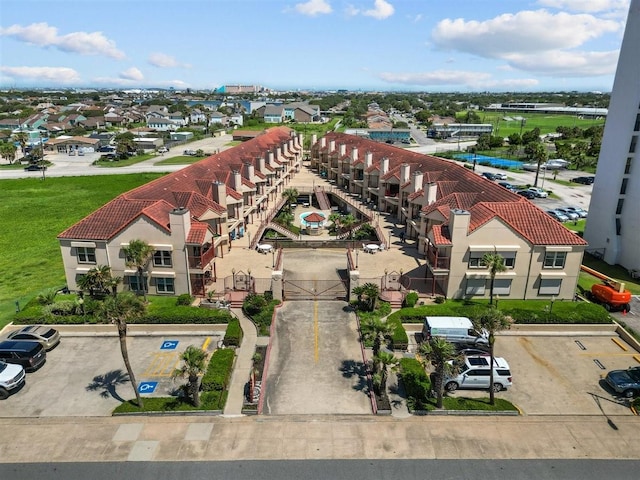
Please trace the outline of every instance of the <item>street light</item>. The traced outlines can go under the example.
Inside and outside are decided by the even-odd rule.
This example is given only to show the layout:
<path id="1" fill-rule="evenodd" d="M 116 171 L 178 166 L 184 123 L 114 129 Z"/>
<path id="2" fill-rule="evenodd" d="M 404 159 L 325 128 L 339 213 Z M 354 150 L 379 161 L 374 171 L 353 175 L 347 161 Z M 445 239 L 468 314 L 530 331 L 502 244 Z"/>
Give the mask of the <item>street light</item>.
<path id="1" fill-rule="evenodd" d="M 550 301 L 550 305 L 549 312 L 551 316 L 552 312 L 555 300 L 556 300 L 556 297 L 554 296 L 552 296 Z"/>

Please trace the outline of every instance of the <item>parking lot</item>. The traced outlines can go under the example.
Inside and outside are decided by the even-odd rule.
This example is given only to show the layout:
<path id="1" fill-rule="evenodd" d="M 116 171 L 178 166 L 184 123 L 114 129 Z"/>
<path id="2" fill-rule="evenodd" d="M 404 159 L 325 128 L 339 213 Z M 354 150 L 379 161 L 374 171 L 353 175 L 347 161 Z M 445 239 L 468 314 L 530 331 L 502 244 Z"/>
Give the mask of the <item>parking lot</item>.
<path id="1" fill-rule="evenodd" d="M 496 346 L 496 356 L 504 357 L 509 363 L 514 383 L 508 390 L 498 393 L 496 397 L 508 399 L 528 415 L 631 415 L 627 400 L 617 397 L 604 386 L 601 381 L 608 371 L 615 369 L 625 369 L 639 364 L 633 357 L 640 354 L 619 337 L 612 328 L 608 332 L 606 328 L 591 332 L 583 331 L 578 332 L 526 331 L 511 331 L 497 337 Z M 455 396 L 487 396 L 487 392 L 459 390 Z"/>
<path id="2" fill-rule="evenodd" d="M 0 417 L 57 416 L 108 416 L 118 404 L 135 396 L 128 378 L 122 357 L 117 334 L 104 334 L 98 326 L 96 331 L 86 330 L 79 334 L 62 332 L 62 339 L 59 345 L 48 353 L 46 363 L 36 372 L 28 373 L 25 386 L 1 403 Z M 128 337 L 128 352 L 136 378 L 145 396 L 166 396 L 186 381 L 171 379 L 171 373 L 180 364 L 179 357 L 189 344 L 201 347 L 206 344 L 208 351 L 214 350 L 223 332 L 213 331 L 209 334 L 177 335 L 172 333 L 155 335 L 130 333 Z"/>

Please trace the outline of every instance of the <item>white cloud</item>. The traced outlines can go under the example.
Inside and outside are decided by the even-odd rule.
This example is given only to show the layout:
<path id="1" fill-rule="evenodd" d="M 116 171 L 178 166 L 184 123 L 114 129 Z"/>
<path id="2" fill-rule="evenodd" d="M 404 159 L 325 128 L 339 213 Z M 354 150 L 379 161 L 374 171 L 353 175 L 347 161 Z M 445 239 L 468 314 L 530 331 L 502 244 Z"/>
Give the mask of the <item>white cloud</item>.
<path id="1" fill-rule="evenodd" d="M 504 14 L 486 21 L 466 21 L 462 19 L 446 19 L 439 22 L 432 32 L 432 42 L 440 48 L 457 50 L 489 58 L 502 58 L 512 53 L 538 52 L 579 47 L 587 41 L 610 32 L 619 32 L 621 25 L 617 22 L 602 19 L 586 14 L 572 15 L 562 12 L 553 15 L 545 10 L 523 11 L 514 14 Z"/>
<path id="2" fill-rule="evenodd" d="M 24 26 L 18 25 L 14 25 L 4 28 L 0 28 L 0 36 L 7 36 L 23 42 L 42 47 L 52 47 L 62 51 L 84 55 L 101 55 L 116 59 L 121 59 L 125 58 L 125 54 L 121 51 L 117 49 L 115 42 L 104 36 L 102 32 L 74 32 L 64 35 L 59 35 L 57 28 L 43 22 Z"/>
<path id="3" fill-rule="evenodd" d="M 610 75 L 615 73 L 618 57 L 618 51 L 594 52 L 552 51 L 539 54 L 527 55 L 514 54 L 508 57 L 509 64 L 515 68 L 526 71 L 548 76 L 580 77 L 587 76 Z"/>
<path id="4" fill-rule="evenodd" d="M 543 6 L 555 8 L 561 10 L 566 10 L 580 12 L 601 12 L 615 10 L 623 10 L 628 11 L 630 0 L 538 0 L 538 3 Z"/>
<path id="5" fill-rule="evenodd" d="M 362 12 L 363 15 L 372 17 L 376 19 L 381 20 L 385 19 L 393 15 L 395 11 L 394 7 L 389 3 L 385 0 L 375 0 L 373 9 L 366 10 Z"/>
<path id="6" fill-rule="evenodd" d="M 158 52 L 154 52 L 149 55 L 148 61 L 150 64 L 159 68 L 191 68 L 190 64 L 178 62 L 176 58 L 172 56 L 162 53 Z"/>
<path id="7" fill-rule="evenodd" d="M 80 82 L 80 77 L 77 71 L 73 69 L 65 67 L 34 67 L 20 66 L 16 67 L 0 66 L 0 72 L 9 77 L 15 80 L 29 81 L 37 83 L 41 83 L 45 82 L 51 84 L 57 85 L 62 84 L 74 84 Z"/>
<path id="8" fill-rule="evenodd" d="M 464 87 L 477 90 L 489 89 L 518 90 L 526 90 L 535 87 L 540 83 L 535 79 L 494 79 L 491 74 L 483 72 L 454 70 L 436 70 L 436 71 L 417 73 L 395 73 L 383 72 L 377 76 L 388 83 L 425 87 L 441 86 L 446 87 L 453 87 L 457 88 Z"/>
<path id="9" fill-rule="evenodd" d="M 332 8 L 330 4 L 325 0 L 310 0 L 303 3 L 299 3 L 294 6 L 295 10 L 299 13 L 303 15 L 312 16 L 316 16 L 322 14 L 328 14 L 332 12 Z"/>
<path id="10" fill-rule="evenodd" d="M 141 81 L 145 78 L 143 74 L 139 69 L 135 67 L 132 67 L 120 73 L 119 76 L 122 79 L 136 81 Z"/>

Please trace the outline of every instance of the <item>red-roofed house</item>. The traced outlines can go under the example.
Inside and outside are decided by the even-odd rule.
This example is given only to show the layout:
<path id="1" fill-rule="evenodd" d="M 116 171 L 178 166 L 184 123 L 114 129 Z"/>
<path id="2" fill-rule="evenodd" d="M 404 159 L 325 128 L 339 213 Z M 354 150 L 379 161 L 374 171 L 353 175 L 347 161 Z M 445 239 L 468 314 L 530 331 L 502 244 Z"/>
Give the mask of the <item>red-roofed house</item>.
<path id="1" fill-rule="evenodd" d="M 454 299 L 489 296 L 489 272 L 480 260 L 485 253 L 500 253 L 505 260 L 506 271 L 496 276 L 493 293 L 505 298 L 573 299 L 586 242 L 527 200 L 451 161 L 406 150 L 360 137 L 331 132 L 319 140 L 312 138 L 311 167 L 331 181 L 341 190 L 360 195 L 367 203 L 373 203 L 377 209 L 395 216 L 404 225 L 406 238 L 415 239 L 418 250 L 427 261 L 427 275 L 433 291 Z"/>
<path id="2" fill-rule="evenodd" d="M 247 224 L 252 223 L 257 213 L 264 207 L 269 196 L 282 190 L 290 175 L 299 169 L 302 159 L 302 147 L 299 136 L 287 127 L 276 127 L 268 130 L 255 138 L 233 148 L 204 159 L 181 170 L 167 175 L 123 194 L 58 235 L 68 287 L 72 290 L 77 290 L 77 280 L 91 269 L 100 265 L 110 265 L 113 275 L 122 277 L 125 290 L 139 291 L 137 272 L 126 266 L 122 249 L 135 239 L 143 240 L 156 249 L 146 273 L 146 288 L 150 293 L 203 295 L 207 283 L 216 278 L 216 258 L 222 257 L 232 241 L 243 236 Z"/>

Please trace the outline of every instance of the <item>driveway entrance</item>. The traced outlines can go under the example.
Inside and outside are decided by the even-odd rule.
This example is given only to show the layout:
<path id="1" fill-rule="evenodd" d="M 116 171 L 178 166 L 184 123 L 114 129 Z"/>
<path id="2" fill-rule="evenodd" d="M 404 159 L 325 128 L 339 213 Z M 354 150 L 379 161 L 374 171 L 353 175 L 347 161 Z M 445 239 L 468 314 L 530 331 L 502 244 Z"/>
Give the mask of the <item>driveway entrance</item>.
<path id="1" fill-rule="evenodd" d="M 331 301 L 297 301 L 286 303 L 278 310 L 271 350 L 270 361 L 264 394 L 263 414 L 372 414 L 355 316 L 345 302 Z"/>

